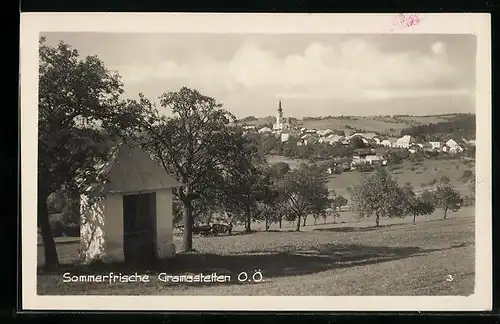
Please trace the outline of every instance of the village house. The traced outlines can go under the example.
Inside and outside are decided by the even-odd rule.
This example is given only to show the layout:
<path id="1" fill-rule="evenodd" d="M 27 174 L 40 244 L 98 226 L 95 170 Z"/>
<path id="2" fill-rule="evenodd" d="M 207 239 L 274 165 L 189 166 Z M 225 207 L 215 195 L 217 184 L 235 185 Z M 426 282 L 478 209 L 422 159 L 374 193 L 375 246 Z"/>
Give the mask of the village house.
<path id="1" fill-rule="evenodd" d="M 176 179 L 166 174 L 165 170 L 150 158 L 139 146 L 128 144 L 121 144 L 112 149 L 112 156 L 110 160 L 95 167 L 103 180 L 87 188 L 81 197 L 81 210 L 80 229 L 81 249 L 84 263 L 100 260 L 104 262 L 116 262 L 139 263 L 148 262 L 159 258 L 172 257 L 176 254 L 173 242 L 173 196 L 172 189 L 183 186 Z"/>
<path id="2" fill-rule="evenodd" d="M 394 144 L 388 139 L 385 139 L 381 141 L 380 144 L 381 145 L 386 147 L 390 147 Z"/>
<path id="3" fill-rule="evenodd" d="M 443 146 L 443 151 L 447 153 L 454 154 L 460 153 L 464 151 L 464 150 L 457 142 L 452 139 L 451 139 L 446 142 L 444 148 Z"/>
<path id="4" fill-rule="evenodd" d="M 340 143 L 345 146 L 346 146 L 350 145 L 350 141 L 346 138 L 342 138 L 339 142 Z"/>
<path id="5" fill-rule="evenodd" d="M 432 152 L 438 150 L 429 142 L 425 142 L 423 143 L 422 144 L 422 150 L 425 152 Z M 439 150 L 439 147 L 438 148 Z"/>
<path id="6" fill-rule="evenodd" d="M 432 147 L 434 150 L 439 151 L 442 149 L 442 143 L 438 141 L 432 141 L 428 142 Z"/>
<path id="7" fill-rule="evenodd" d="M 285 142 L 289 140 L 290 134 L 286 133 L 282 133 L 280 137 L 281 138 L 281 142 Z"/>
<path id="8" fill-rule="evenodd" d="M 366 133 L 355 133 L 351 135 L 348 137 L 349 139 L 354 137 L 358 136 L 365 139 L 372 139 L 376 137 L 377 135 L 377 134 L 372 132 L 368 132 Z"/>
<path id="9" fill-rule="evenodd" d="M 326 129 L 322 130 L 318 130 L 317 129 L 316 134 L 322 137 L 328 136 L 329 135 L 333 133 L 334 132 L 330 129 Z"/>
<path id="10" fill-rule="evenodd" d="M 387 165 L 387 160 L 382 156 L 374 154 L 372 155 L 367 155 L 364 160 L 366 162 L 364 163 L 375 164 Z"/>
<path id="11" fill-rule="evenodd" d="M 323 137 L 319 139 L 319 142 L 322 143 L 327 143 L 331 145 L 333 145 L 343 139 L 345 137 L 338 135 L 332 134 L 325 137 Z"/>
<path id="12" fill-rule="evenodd" d="M 243 129 L 246 130 L 255 130 L 256 128 L 256 126 L 254 125 L 247 125 L 243 126 Z"/>
<path id="13" fill-rule="evenodd" d="M 315 134 L 317 133 L 317 130 L 315 129 L 306 129 L 304 132 L 307 134 L 312 134 L 310 135 Z"/>
<path id="14" fill-rule="evenodd" d="M 262 134 L 271 133 L 272 131 L 272 129 L 268 127 L 263 127 L 259 129 L 258 132 L 258 133 Z"/>
<path id="15" fill-rule="evenodd" d="M 414 144 L 414 139 L 409 135 L 405 135 L 402 137 L 397 139 L 393 146 L 393 147 L 400 148 L 404 148 L 408 149 L 413 142 Z"/>

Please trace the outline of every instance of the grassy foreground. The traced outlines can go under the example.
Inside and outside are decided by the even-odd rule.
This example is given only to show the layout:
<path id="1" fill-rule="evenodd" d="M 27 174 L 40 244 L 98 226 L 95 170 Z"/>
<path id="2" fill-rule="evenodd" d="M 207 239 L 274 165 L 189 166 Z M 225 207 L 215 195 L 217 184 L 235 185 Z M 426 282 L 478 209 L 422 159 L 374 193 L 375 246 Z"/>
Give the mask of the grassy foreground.
<path id="1" fill-rule="evenodd" d="M 408 218 L 378 228 L 372 227 L 372 222 L 318 225 L 305 227 L 303 232 L 259 232 L 222 237 L 194 238 L 194 246 L 199 252 L 190 254 L 179 254 L 175 259 L 162 261 L 148 269 L 126 268 L 122 265 L 104 265 L 91 268 L 80 268 L 68 264 L 57 273 L 45 273 L 40 270 L 37 278 L 38 294 L 61 295 L 234 295 L 468 295 L 474 292 L 474 208 L 469 207 L 450 215 L 451 219 L 423 218 L 413 225 Z M 67 271 L 73 274 L 106 274 L 110 272 L 129 274 L 150 274 L 151 283 L 62 283 L 62 274 Z M 231 276 L 231 281 L 224 283 L 165 283 L 157 280 L 157 274 L 163 272 L 174 275 L 218 273 Z M 75 255 L 78 244 L 59 244 L 58 250 L 62 262 L 70 262 Z M 251 275 L 260 269 L 264 280 L 258 283 L 253 282 L 239 283 L 236 278 L 243 270 Z M 39 246 L 39 258 L 44 258 Z M 181 238 L 176 236 L 176 244 L 180 243 Z"/>

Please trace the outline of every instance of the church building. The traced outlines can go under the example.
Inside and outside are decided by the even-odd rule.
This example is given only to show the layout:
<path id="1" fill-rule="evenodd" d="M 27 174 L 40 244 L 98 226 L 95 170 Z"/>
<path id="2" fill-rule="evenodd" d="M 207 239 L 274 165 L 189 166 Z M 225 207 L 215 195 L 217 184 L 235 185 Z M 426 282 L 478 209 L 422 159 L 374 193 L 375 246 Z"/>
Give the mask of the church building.
<path id="1" fill-rule="evenodd" d="M 273 126 L 273 131 L 278 132 L 291 129 L 290 118 L 288 117 L 283 117 L 283 112 L 281 98 L 279 101 L 278 111 L 276 116 L 276 120 Z"/>

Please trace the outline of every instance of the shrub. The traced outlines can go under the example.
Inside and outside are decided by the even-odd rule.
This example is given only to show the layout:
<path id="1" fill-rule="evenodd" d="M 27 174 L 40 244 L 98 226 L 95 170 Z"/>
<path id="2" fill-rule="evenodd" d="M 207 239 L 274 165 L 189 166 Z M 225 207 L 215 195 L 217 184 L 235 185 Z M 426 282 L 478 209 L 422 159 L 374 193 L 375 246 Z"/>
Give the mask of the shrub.
<path id="1" fill-rule="evenodd" d="M 474 174 L 472 170 L 468 169 L 469 170 L 464 170 L 461 177 L 460 178 L 461 181 L 465 183 L 472 179 L 474 176 Z"/>
<path id="2" fill-rule="evenodd" d="M 463 203 L 462 203 L 464 207 L 474 206 L 475 204 L 475 198 L 472 194 L 471 196 L 465 196 L 463 199 Z"/>

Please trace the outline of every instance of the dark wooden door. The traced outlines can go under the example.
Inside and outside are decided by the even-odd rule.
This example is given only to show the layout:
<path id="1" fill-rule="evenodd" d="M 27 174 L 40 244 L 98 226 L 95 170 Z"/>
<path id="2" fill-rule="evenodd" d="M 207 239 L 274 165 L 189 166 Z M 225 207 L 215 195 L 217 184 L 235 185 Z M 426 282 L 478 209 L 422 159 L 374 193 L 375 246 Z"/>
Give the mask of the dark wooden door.
<path id="1" fill-rule="evenodd" d="M 155 193 L 146 193 L 148 194 L 128 195 L 123 196 L 124 237 L 124 252 L 125 262 L 130 263 L 138 263 L 140 264 L 147 263 L 156 259 L 156 197 Z"/>

